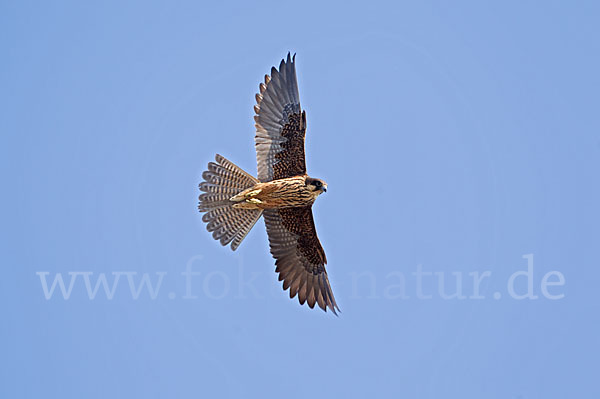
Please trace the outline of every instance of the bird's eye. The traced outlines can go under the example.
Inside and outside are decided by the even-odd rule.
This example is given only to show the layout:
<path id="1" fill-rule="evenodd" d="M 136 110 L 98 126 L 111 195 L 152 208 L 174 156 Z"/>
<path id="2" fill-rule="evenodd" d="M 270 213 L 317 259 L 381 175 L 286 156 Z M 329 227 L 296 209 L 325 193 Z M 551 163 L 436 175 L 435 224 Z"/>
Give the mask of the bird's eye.
<path id="1" fill-rule="evenodd" d="M 315 186 L 318 188 L 320 188 L 322 185 L 323 184 L 319 181 L 316 181 Z"/>

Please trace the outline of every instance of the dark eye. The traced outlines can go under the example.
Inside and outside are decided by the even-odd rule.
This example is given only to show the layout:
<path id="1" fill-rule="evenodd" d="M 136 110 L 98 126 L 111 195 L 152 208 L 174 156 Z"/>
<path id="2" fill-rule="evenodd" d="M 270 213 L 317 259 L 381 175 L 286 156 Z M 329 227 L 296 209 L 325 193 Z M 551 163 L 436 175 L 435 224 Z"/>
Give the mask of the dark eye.
<path id="1" fill-rule="evenodd" d="M 319 188 L 323 185 L 322 184 L 320 181 L 316 181 L 315 184 L 316 187 Z"/>

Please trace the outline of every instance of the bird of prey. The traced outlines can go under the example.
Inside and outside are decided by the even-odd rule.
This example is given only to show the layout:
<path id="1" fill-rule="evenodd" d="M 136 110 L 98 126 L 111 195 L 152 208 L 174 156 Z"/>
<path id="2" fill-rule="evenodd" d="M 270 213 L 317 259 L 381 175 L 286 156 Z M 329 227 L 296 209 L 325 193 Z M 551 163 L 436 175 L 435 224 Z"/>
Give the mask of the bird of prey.
<path id="1" fill-rule="evenodd" d="M 312 309 L 316 304 L 325 311 L 330 310 L 335 314 L 339 309 L 334 298 L 325 268 L 326 256 L 317 235 L 312 213 L 312 206 L 317 197 L 327 191 L 327 185 L 323 180 L 307 176 L 304 145 L 306 128 L 306 114 L 300 106 L 295 66 L 295 57 L 288 57 L 280 62 L 279 69 L 272 67 L 270 76 L 266 75 L 256 95 L 255 115 L 257 164 L 258 178 L 255 178 L 221 155 L 216 154 L 216 162 L 209 162 L 207 171 L 202 174 L 204 181 L 200 184 L 199 211 L 204 213 L 202 220 L 207 223 L 207 230 L 224 246 L 230 244 L 232 251 L 237 248 L 262 215 L 264 219 L 270 244 L 270 251 L 275 259 L 276 270 L 285 290 L 289 289 L 290 298 L 298 297 L 300 304 L 306 303 Z"/>

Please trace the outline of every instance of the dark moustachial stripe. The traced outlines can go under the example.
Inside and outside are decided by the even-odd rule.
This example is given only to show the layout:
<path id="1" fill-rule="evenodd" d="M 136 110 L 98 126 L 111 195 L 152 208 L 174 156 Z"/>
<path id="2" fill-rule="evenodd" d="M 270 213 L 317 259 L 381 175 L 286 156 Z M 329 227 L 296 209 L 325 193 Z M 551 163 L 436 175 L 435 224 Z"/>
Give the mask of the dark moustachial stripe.
<path id="1" fill-rule="evenodd" d="M 301 110 L 298 91 L 295 67 L 295 59 L 288 54 L 287 59 L 280 62 L 279 70 L 272 68 L 270 76 L 265 76 L 265 81 L 259 85 L 259 92 L 256 96 L 255 117 L 256 134 L 255 139 L 257 155 L 258 179 L 263 182 L 306 175 L 304 140 L 306 131 L 306 113 Z M 307 303 L 312 308 L 316 304 L 324 310 L 329 309 L 334 313 L 339 310 L 334 298 L 325 269 L 326 256 L 317 236 L 313 218 L 311 205 L 296 207 L 264 210 L 264 217 L 272 254 L 276 260 L 276 270 L 285 290 L 289 289 L 291 299 L 297 295 L 301 304 Z M 295 189 L 294 197 L 285 201 L 295 202 L 305 195 L 305 191 Z"/>

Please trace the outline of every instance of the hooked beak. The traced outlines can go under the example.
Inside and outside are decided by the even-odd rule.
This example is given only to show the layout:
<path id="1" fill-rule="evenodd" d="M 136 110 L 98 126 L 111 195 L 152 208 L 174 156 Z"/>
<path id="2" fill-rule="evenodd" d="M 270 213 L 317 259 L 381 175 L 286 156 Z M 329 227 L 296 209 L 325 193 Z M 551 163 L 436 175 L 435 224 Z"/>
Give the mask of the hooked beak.
<path id="1" fill-rule="evenodd" d="M 325 184 L 322 189 L 324 191 L 322 192 L 327 192 L 327 187 Z"/>

